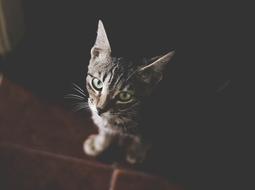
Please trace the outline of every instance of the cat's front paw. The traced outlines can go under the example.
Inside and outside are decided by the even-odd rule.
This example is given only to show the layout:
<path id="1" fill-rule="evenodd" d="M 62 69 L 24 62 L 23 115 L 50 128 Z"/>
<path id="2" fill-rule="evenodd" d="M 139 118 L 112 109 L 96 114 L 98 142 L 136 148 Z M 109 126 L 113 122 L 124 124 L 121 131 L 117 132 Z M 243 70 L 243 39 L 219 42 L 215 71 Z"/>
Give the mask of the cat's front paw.
<path id="1" fill-rule="evenodd" d="M 142 152 L 144 153 L 136 153 L 132 152 L 134 153 L 128 153 L 126 156 L 126 161 L 130 164 L 138 164 L 142 163 L 145 159 L 146 157 L 146 153 Z"/>
<path id="2" fill-rule="evenodd" d="M 127 151 L 126 160 L 129 164 L 141 164 L 145 159 L 147 154 L 147 150 L 149 149 L 145 148 L 137 147 L 133 148 L 133 147 Z"/>
<path id="3" fill-rule="evenodd" d="M 85 141 L 83 147 L 86 154 L 92 156 L 97 156 L 101 154 L 106 148 L 106 147 L 101 140 L 99 135 L 92 135 L 88 137 Z"/>

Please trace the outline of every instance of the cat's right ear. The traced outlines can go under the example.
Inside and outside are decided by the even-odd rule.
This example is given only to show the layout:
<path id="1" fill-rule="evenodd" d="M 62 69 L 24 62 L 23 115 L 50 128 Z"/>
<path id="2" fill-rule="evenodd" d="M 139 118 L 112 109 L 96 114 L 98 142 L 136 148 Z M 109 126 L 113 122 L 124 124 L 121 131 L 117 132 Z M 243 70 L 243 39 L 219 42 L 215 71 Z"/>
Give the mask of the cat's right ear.
<path id="1" fill-rule="evenodd" d="M 98 24 L 97 37 L 94 45 L 91 50 L 91 59 L 104 59 L 110 57 L 111 51 L 111 49 L 109 41 L 107 37 L 107 35 L 103 24 L 101 20 L 99 20 Z"/>
<path id="2" fill-rule="evenodd" d="M 138 70 L 138 75 L 140 79 L 144 82 L 149 84 L 153 86 L 159 82 L 163 77 L 163 71 L 165 68 L 168 62 L 170 62 L 170 61 L 175 53 L 176 52 L 172 51 L 162 56 L 158 56 L 151 59 L 152 63 L 143 67 Z"/>

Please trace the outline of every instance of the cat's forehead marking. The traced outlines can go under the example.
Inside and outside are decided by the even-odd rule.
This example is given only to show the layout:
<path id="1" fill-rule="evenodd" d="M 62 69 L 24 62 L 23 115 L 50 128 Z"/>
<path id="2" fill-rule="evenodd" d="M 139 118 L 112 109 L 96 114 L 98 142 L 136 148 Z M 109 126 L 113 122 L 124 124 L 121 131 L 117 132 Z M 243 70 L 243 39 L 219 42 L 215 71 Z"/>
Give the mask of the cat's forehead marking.
<path id="1" fill-rule="evenodd" d="M 134 87 L 134 81 L 130 80 L 137 69 L 142 65 L 147 64 L 145 59 L 136 59 L 136 60 L 125 58 L 120 58 L 112 57 L 110 62 L 104 63 L 91 63 L 90 66 L 89 70 L 90 72 L 93 76 L 98 78 L 103 82 L 104 88 L 106 88 L 110 91 L 116 93 L 122 91 L 126 91 L 133 90 L 132 87 Z"/>

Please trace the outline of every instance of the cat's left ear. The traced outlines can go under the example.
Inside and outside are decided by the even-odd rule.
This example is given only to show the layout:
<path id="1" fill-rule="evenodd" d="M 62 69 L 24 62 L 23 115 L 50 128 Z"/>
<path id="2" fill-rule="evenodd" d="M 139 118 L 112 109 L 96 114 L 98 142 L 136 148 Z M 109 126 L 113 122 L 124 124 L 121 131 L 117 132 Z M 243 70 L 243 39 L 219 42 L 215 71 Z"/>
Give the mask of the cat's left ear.
<path id="1" fill-rule="evenodd" d="M 139 69 L 138 74 L 141 79 L 146 83 L 148 83 L 152 85 L 157 84 L 163 77 L 163 73 L 164 69 L 167 64 L 172 58 L 175 52 L 173 51 L 170 52 L 162 56 L 159 56 L 151 59 L 153 62 L 150 64 Z"/>
<path id="2" fill-rule="evenodd" d="M 109 57 L 111 53 L 111 49 L 109 41 L 103 24 L 101 20 L 99 20 L 98 25 L 97 35 L 95 43 L 91 50 L 91 58 L 93 59 L 98 58 L 103 59 Z"/>

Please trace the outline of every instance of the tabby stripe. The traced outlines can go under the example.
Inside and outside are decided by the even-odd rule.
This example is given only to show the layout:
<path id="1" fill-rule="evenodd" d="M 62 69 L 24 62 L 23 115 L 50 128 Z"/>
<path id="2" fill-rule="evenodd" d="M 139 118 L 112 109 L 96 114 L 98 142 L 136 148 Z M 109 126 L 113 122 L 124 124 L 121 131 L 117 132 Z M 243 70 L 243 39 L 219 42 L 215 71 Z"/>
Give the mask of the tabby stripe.
<path id="1" fill-rule="evenodd" d="M 94 88 L 91 87 L 90 83 L 87 83 L 87 85 L 89 88 L 91 90 L 95 92 Z"/>
<path id="2" fill-rule="evenodd" d="M 89 73 L 88 73 L 89 76 L 93 78 L 95 77 L 91 74 Z"/>
<path id="3" fill-rule="evenodd" d="M 120 82 L 122 77 L 123 77 L 124 74 L 122 73 L 117 79 L 115 83 L 114 82 L 114 86 L 117 86 L 119 82 Z"/>
<path id="4" fill-rule="evenodd" d="M 109 83 L 111 83 L 116 69 L 117 69 L 118 65 L 115 65 L 115 66 L 111 68 L 110 73 L 111 73 L 109 81 Z"/>
<path id="5" fill-rule="evenodd" d="M 109 74 L 104 73 L 103 76 L 102 82 L 104 82 L 106 78 L 108 75 Z"/>

